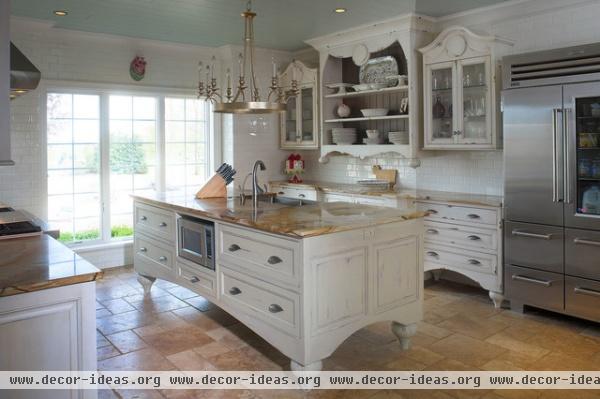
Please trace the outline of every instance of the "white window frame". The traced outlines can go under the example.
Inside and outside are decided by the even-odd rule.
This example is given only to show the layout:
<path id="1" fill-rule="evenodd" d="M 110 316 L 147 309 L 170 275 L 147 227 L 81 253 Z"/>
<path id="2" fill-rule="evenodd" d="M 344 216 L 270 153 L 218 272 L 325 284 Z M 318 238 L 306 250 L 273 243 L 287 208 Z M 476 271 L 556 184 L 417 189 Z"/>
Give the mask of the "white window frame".
<path id="1" fill-rule="evenodd" d="M 110 213 L 109 124 L 109 96 L 114 95 L 155 97 L 157 101 L 156 120 L 156 151 L 157 155 L 156 172 L 157 191 L 162 191 L 166 188 L 165 141 L 165 97 L 174 97 L 187 98 L 196 96 L 196 91 L 189 89 L 131 85 L 56 81 L 46 81 L 44 87 L 44 94 L 41 98 L 42 120 L 40 124 L 44 156 L 41 165 L 43 169 L 43 175 L 47 175 L 47 98 L 49 93 L 84 94 L 100 96 L 100 178 L 101 214 L 100 239 L 69 243 L 68 246 L 75 248 L 113 246 L 117 243 L 129 244 L 133 237 L 111 238 Z M 207 103 L 206 115 L 208 156 L 207 163 L 208 167 L 207 176 L 211 175 L 221 163 L 221 118 L 215 118 Z M 46 185 L 45 196 L 45 209 L 48 209 L 48 189 Z"/>

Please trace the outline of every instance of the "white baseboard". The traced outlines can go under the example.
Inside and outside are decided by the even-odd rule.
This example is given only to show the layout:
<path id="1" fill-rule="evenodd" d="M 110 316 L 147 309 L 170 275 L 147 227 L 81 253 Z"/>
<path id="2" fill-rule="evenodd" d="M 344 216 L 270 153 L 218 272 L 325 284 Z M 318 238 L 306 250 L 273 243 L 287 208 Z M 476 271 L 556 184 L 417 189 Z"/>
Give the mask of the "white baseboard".
<path id="1" fill-rule="evenodd" d="M 75 252 L 98 268 L 104 269 L 129 265 L 133 263 L 133 243 L 131 241 L 92 247 L 78 248 L 73 249 Z"/>

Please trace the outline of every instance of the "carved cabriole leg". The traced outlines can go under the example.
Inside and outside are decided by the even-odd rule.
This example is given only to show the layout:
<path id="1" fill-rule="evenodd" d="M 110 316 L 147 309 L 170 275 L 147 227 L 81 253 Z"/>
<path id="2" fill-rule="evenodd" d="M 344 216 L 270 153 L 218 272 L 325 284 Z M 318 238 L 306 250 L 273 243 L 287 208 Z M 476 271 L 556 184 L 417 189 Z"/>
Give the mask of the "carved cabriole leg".
<path id="1" fill-rule="evenodd" d="M 434 281 L 439 281 L 441 277 L 442 273 L 442 270 L 440 269 L 436 269 L 431 271 Z"/>
<path id="2" fill-rule="evenodd" d="M 497 292 L 489 291 L 489 296 L 492 301 L 493 301 L 495 309 L 500 309 L 504 300 L 504 296 L 501 294 Z"/>
<path id="3" fill-rule="evenodd" d="M 412 324 L 404 325 L 397 322 L 391 322 L 391 330 L 396 336 L 399 340 L 403 350 L 407 350 L 410 349 L 411 342 L 411 338 L 416 334 L 417 330 L 417 324 Z"/>
<path id="4" fill-rule="evenodd" d="M 291 360 L 290 367 L 291 371 L 321 371 L 322 369 L 322 361 L 318 361 L 305 366 L 302 365 L 298 363 L 293 360 Z"/>
<path id="5" fill-rule="evenodd" d="M 150 294 L 150 291 L 152 286 L 156 279 L 156 278 L 139 274 L 138 273 L 137 280 L 141 285 L 142 285 L 144 293 L 144 295 L 146 295 Z"/>

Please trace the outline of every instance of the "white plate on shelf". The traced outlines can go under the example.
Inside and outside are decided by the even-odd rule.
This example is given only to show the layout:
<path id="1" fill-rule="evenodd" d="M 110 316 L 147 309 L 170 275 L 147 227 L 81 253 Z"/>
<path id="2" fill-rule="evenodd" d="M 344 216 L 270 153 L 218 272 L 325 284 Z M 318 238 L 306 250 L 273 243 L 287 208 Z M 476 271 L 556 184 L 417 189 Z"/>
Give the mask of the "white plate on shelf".
<path id="1" fill-rule="evenodd" d="M 389 113 L 389 109 L 381 108 L 369 108 L 367 109 L 361 109 L 361 113 L 362 113 L 364 117 L 374 117 L 385 116 Z"/>
<path id="2" fill-rule="evenodd" d="M 346 89 L 354 87 L 353 86 L 353 84 L 345 83 L 334 83 L 330 84 L 327 84 L 326 87 L 331 89 L 333 90 L 337 90 L 335 94 L 343 94 L 348 93 Z"/>
<path id="3" fill-rule="evenodd" d="M 398 75 L 399 73 L 398 65 L 396 59 L 392 56 L 385 56 L 383 57 L 379 57 L 368 60 L 364 65 L 362 65 L 359 71 L 359 83 L 381 83 L 387 86 L 388 83 L 387 76 L 394 75 Z"/>

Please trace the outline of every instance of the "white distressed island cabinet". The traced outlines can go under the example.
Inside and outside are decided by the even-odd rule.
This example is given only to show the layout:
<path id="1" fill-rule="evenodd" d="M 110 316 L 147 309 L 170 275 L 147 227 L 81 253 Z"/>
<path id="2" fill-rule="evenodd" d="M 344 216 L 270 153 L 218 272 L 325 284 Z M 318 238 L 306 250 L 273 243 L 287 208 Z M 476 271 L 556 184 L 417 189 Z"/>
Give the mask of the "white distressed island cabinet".
<path id="1" fill-rule="evenodd" d="M 434 41 L 420 50 L 423 54 L 424 83 L 423 88 L 424 114 L 424 140 L 423 149 L 428 150 L 486 150 L 499 148 L 501 141 L 500 133 L 501 127 L 499 96 L 500 82 L 499 64 L 497 66 L 496 49 L 499 44 L 509 45 L 513 43 L 491 36 L 480 36 L 463 27 L 450 27 L 440 33 Z"/>
<path id="2" fill-rule="evenodd" d="M 321 360 L 331 355 L 342 342 L 356 331 L 374 322 L 389 321 L 403 348 L 408 348 L 411 336 L 416 333 L 416 325 L 422 318 L 423 295 L 422 218 L 418 217 L 361 228 L 296 237 L 286 234 L 275 234 L 265 231 L 266 227 L 258 222 L 256 228 L 241 225 L 249 222 L 245 215 L 248 210 L 239 205 L 234 208 L 224 199 L 220 215 L 229 214 L 229 222 L 221 219 L 216 211 L 199 212 L 208 202 L 192 200 L 157 202 L 136 196 L 135 207 L 135 248 L 134 267 L 147 294 L 156 278 L 165 279 L 195 291 L 231 314 L 291 359 L 291 370 L 321 370 Z M 206 269 L 177 256 L 177 220 L 186 214 L 214 221 L 215 249 L 215 270 Z M 338 203 L 313 205 L 318 208 L 304 211 L 299 208 L 279 208 L 259 212 L 286 215 L 303 212 L 302 219 L 315 212 L 335 214 L 360 205 Z M 395 212 L 399 211 L 369 207 L 358 212 Z M 238 215 L 240 222 L 231 222 L 232 215 Z"/>

